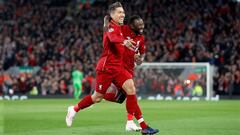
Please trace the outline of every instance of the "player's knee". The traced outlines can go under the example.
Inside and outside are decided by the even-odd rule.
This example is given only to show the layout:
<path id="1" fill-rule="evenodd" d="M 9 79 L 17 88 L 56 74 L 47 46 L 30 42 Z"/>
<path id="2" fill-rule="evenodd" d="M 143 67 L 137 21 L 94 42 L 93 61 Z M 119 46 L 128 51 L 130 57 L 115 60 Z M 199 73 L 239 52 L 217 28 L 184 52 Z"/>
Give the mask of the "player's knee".
<path id="1" fill-rule="evenodd" d="M 127 95 L 132 95 L 136 94 L 136 91 L 133 80 L 132 79 L 128 79 L 130 80 L 125 81 L 123 85 L 123 89 L 126 91 Z"/>
<path id="2" fill-rule="evenodd" d="M 94 103 L 98 103 L 101 102 L 102 98 L 103 100 L 104 95 L 100 93 L 95 92 L 92 96 L 92 99 Z"/>
<path id="3" fill-rule="evenodd" d="M 99 97 L 95 99 L 94 103 L 98 103 L 101 102 L 102 98 Z"/>
<path id="4" fill-rule="evenodd" d="M 126 94 L 131 95 L 135 95 L 136 93 L 135 87 L 133 86 L 134 87 L 130 87 L 128 93 Z"/>
<path id="5" fill-rule="evenodd" d="M 102 98 L 103 97 L 92 97 L 92 99 L 94 103 L 98 103 L 101 102 Z"/>

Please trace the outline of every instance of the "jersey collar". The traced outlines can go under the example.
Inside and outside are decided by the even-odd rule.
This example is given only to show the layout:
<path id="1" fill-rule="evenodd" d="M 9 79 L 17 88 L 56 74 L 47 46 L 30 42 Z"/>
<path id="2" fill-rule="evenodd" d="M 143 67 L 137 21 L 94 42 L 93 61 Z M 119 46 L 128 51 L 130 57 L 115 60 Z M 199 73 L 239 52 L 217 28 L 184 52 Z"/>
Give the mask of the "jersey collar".
<path id="1" fill-rule="evenodd" d="M 111 20 L 111 23 L 115 25 L 120 26 L 118 23 L 113 20 Z"/>

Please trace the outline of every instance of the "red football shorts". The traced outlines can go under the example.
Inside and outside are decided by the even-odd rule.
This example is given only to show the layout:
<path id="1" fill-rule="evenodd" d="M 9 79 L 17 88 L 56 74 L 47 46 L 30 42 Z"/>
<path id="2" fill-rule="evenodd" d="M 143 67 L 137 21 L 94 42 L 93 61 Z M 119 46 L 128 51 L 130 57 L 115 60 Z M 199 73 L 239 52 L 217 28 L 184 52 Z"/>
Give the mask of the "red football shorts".
<path id="1" fill-rule="evenodd" d="M 110 87 L 111 83 L 114 83 L 118 88 L 122 86 L 125 81 L 129 79 L 132 79 L 132 75 L 126 70 L 122 68 L 119 68 L 121 69 L 114 71 L 116 72 L 110 71 L 97 71 L 96 82 L 95 88 L 96 92 L 98 92 L 102 94 L 105 94 L 108 88 Z"/>

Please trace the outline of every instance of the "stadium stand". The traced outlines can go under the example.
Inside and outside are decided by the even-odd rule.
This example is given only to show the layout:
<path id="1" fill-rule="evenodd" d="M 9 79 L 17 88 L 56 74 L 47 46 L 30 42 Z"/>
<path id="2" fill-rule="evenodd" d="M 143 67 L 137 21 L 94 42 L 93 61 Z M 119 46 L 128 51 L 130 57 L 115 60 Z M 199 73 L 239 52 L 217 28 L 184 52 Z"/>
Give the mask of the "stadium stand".
<path id="1" fill-rule="evenodd" d="M 75 0 L 70 1 L 66 0 L 15 0 L 7 1 L 1 0 L 0 13 L 0 81 L 1 86 L 0 91 L 6 93 L 9 89 L 13 89 L 17 93 L 26 93 L 37 87 L 39 95 L 56 94 L 72 94 L 71 71 L 82 64 L 85 77 L 84 84 L 86 91 L 90 91 L 94 85 L 95 67 L 97 61 L 101 53 L 102 45 L 102 34 L 103 18 L 106 13 L 107 5 L 113 1 L 99 0 L 87 0 L 79 3 Z M 240 3 L 228 0 L 203 0 L 199 1 L 185 0 L 163 0 L 159 1 L 147 0 L 125 1 L 126 18 L 134 14 L 140 14 L 145 22 L 146 52 L 146 56 L 145 61 L 150 62 L 208 62 L 215 66 L 216 73 L 214 76 L 214 88 L 215 94 L 226 95 L 240 95 Z M 39 66 L 40 68 L 36 75 L 27 74 L 17 75 L 8 74 L 4 72 L 15 66 Z"/>

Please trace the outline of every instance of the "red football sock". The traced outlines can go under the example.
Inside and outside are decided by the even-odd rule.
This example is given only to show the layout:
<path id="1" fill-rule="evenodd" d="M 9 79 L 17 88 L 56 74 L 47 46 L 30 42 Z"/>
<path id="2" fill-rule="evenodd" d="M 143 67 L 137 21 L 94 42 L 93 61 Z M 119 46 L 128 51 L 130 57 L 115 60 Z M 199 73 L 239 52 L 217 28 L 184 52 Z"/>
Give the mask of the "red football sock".
<path id="1" fill-rule="evenodd" d="M 92 95 L 87 95 L 89 96 L 84 97 L 78 104 L 74 106 L 74 109 L 77 113 L 80 109 L 81 110 L 88 107 L 92 105 L 93 103 L 91 96 Z"/>
<path id="2" fill-rule="evenodd" d="M 115 98 L 115 93 L 107 93 L 104 95 L 104 99 L 109 101 L 112 102 L 117 102 Z"/>
<path id="3" fill-rule="evenodd" d="M 126 109 L 129 114 L 134 115 L 136 108 L 137 102 L 136 95 L 127 95 L 126 104 Z"/>
<path id="4" fill-rule="evenodd" d="M 140 108 L 138 104 L 137 103 L 136 109 L 136 113 L 134 114 L 135 118 L 139 121 L 138 122 L 140 125 L 142 129 L 146 129 L 147 127 L 147 125 L 144 120 L 142 116 L 142 113 Z"/>
<path id="5" fill-rule="evenodd" d="M 133 115 L 132 115 L 128 113 L 127 118 L 128 121 L 132 121 L 133 119 Z"/>

